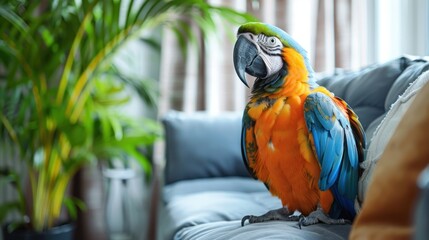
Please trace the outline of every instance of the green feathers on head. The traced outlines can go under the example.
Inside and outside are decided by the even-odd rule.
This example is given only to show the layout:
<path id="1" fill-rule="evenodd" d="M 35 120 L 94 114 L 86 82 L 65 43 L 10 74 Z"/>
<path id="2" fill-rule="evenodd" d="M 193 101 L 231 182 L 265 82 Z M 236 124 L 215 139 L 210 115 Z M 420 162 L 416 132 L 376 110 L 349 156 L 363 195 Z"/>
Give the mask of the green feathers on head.
<path id="1" fill-rule="evenodd" d="M 291 36 L 281 29 L 275 26 L 266 23 L 256 22 L 250 22 L 240 26 L 238 30 L 238 34 L 248 32 L 252 33 L 256 35 L 261 34 L 263 34 L 267 36 L 272 36 L 276 37 L 282 42 L 285 47 L 289 47 L 293 48 L 301 54 L 306 56 L 306 52 Z"/>

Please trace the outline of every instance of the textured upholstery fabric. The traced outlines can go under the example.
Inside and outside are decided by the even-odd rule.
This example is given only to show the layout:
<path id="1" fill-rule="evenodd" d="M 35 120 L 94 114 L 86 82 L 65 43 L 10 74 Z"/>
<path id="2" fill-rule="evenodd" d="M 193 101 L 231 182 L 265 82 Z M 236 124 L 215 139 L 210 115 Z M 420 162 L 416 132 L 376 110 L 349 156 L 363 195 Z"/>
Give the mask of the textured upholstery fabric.
<path id="1" fill-rule="evenodd" d="M 410 66 L 406 68 L 393 84 L 390 89 L 386 97 L 385 104 L 385 110 L 390 109 L 391 105 L 397 100 L 398 96 L 402 94 L 409 86 L 412 82 L 416 80 L 421 74 L 429 69 L 429 64 L 426 60 L 417 60 L 410 62 Z"/>
<path id="2" fill-rule="evenodd" d="M 165 175 L 167 184 L 182 180 L 200 178 L 235 176 L 241 176 L 245 177 L 249 175 L 242 162 L 240 146 L 241 126 L 241 113 L 225 113 L 221 116 L 211 115 L 203 112 L 199 113 L 188 114 L 174 111 L 165 116 L 163 120 L 166 138 L 166 170 Z"/>
<path id="3" fill-rule="evenodd" d="M 180 181 L 168 185 L 164 187 L 163 195 L 165 203 L 165 209 L 167 217 L 161 221 L 170 223 L 162 229 L 163 239 L 172 239 L 175 233 L 186 227 L 196 226 L 200 224 L 208 224 L 220 221 L 240 220 L 243 216 L 251 213 L 256 214 L 261 214 L 269 209 L 281 207 L 280 200 L 271 196 L 263 184 L 260 182 L 250 178 L 236 177 L 223 177 L 221 178 L 209 178 Z"/>
<path id="4" fill-rule="evenodd" d="M 172 215 L 178 229 L 185 227 L 206 223 L 221 221 L 239 220 L 244 216 L 250 214 L 262 214 L 272 209 L 281 207 L 280 200 L 271 196 L 267 191 L 243 192 L 237 187 L 237 191 L 206 191 L 178 196 L 176 196 L 169 201 L 166 207 Z M 249 182 L 241 185 L 253 185 L 255 180 L 248 178 Z M 235 180 L 231 180 L 228 184 L 235 184 Z"/>
<path id="5" fill-rule="evenodd" d="M 361 165 L 364 170 L 359 182 L 359 200 L 362 202 L 365 197 L 365 194 L 373 172 L 379 159 L 383 153 L 388 142 L 391 138 L 397 127 L 397 126 L 412 103 L 416 95 L 419 91 L 429 80 L 429 70 L 420 75 L 420 77 L 411 84 L 392 106 L 386 116 L 378 127 L 372 140 L 369 146 L 365 160 Z M 401 82 L 409 83 L 408 78 Z M 404 84 L 399 84 L 403 87 L 409 86 Z M 405 71 L 404 74 L 409 75 Z"/>
<path id="6" fill-rule="evenodd" d="M 404 57 L 379 65 L 375 65 L 367 67 L 359 71 L 324 78 L 319 80 L 318 83 L 326 87 L 336 95 L 345 100 L 351 106 L 358 116 L 364 128 L 366 129 L 372 121 L 381 115 L 386 111 L 385 104 L 386 97 L 392 85 L 402 72 L 410 65 L 411 61 L 410 59 Z"/>
<path id="7" fill-rule="evenodd" d="M 386 148 L 375 169 L 360 213 L 354 223 L 350 237 L 352 239 L 411 239 L 413 235 L 414 230 L 412 225 L 417 198 L 419 191 L 417 185 L 417 179 L 419 175 L 429 163 L 429 149 L 427 146 L 427 134 L 429 131 L 429 102 L 427 98 L 429 95 L 429 84 L 426 84 L 420 91 L 400 122 Z"/>
<path id="8" fill-rule="evenodd" d="M 345 99 L 357 114 L 366 132 L 368 143 L 371 141 L 374 132 L 383 119 L 393 103 L 420 74 L 429 69 L 429 64 L 426 60 L 420 59 L 413 60 L 408 57 L 402 57 L 382 64 L 377 64 L 363 68 L 362 70 L 354 72 L 343 72 L 334 76 L 330 76 L 320 79 L 318 83 L 326 87 L 339 97 Z"/>
<path id="9" fill-rule="evenodd" d="M 164 194 L 163 198 L 167 203 L 174 199 L 175 197 L 204 192 L 217 192 L 221 191 L 228 192 L 241 192 L 245 193 L 260 192 L 268 192 L 265 186 L 262 182 L 256 181 L 254 179 L 238 177 L 217 177 L 219 178 L 195 179 L 184 181 L 179 181 L 169 185 L 165 186 L 164 190 Z"/>
<path id="10" fill-rule="evenodd" d="M 278 222 L 241 226 L 240 219 L 244 216 L 250 214 L 259 215 L 276 208 L 280 208 L 281 204 L 279 199 L 271 196 L 262 183 L 249 178 L 230 177 L 228 178 L 215 178 L 195 180 L 180 181 L 165 187 L 164 198 L 167 202 L 166 207 L 167 212 L 172 216 L 173 227 L 168 235 L 165 239 L 171 239 L 173 232 L 179 231 L 175 235 L 175 239 L 269 239 L 283 239 L 286 235 L 288 239 L 345 239 L 351 227 L 350 225 L 340 225 L 336 226 L 318 225 L 304 228 L 304 230 L 298 229 L 296 222 L 287 223 L 285 222 Z M 269 234 L 266 233 L 269 228 Z"/>
<path id="11" fill-rule="evenodd" d="M 325 225 L 321 224 L 304 227 L 299 229 L 296 222 L 285 222 L 277 221 L 254 224 L 248 225 L 241 227 L 239 219 L 235 221 L 222 221 L 205 224 L 201 224 L 196 226 L 184 228 L 175 235 L 175 240 L 190 239 L 231 240 L 255 239 L 260 240 L 286 239 L 289 240 L 341 240 L 346 238 L 351 227 L 350 225 Z"/>

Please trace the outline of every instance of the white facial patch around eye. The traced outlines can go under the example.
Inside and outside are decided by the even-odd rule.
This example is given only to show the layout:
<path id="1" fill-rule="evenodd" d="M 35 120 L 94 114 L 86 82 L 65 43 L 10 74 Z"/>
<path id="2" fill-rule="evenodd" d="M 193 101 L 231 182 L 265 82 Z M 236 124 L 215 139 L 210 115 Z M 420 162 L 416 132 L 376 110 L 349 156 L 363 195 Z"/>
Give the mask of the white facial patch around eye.
<path id="1" fill-rule="evenodd" d="M 278 38 L 273 36 L 269 37 L 265 35 L 261 34 L 260 33 L 257 37 L 257 44 L 259 49 L 258 50 L 264 49 L 264 51 L 258 51 L 260 56 L 264 62 L 266 67 L 267 73 L 266 77 L 270 76 L 275 73 L 279 71 L 283 66 L 283 61 L 281 55 L 281 50 L 283 46 L 281 42 Z"/>
<path id="2" fill-rule="evenodd" d="M 282 45 L 281 41 L 276 37 L 268 37 L 266 41 L 266 45 L 272 47 L 281 47 Z"/>

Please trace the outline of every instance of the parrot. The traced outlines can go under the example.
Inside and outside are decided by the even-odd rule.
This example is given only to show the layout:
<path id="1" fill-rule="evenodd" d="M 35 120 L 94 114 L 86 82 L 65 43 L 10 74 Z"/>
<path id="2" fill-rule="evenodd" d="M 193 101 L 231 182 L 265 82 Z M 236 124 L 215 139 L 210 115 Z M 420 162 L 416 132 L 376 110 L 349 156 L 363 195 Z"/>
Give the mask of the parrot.
<path id="1" fill-rule="evenodd" d="M 255 77 L 248 101 L 242 116 L 241 147 L 244 164 L 252 176 L 265 184 L 271 194 L 281 199 L 282 207 L 269 211 L 261 216 L 247 215 L 242 218 L 241 225 L 268 221 L 277 220 L 298 222 L 299 228 L 319 223 L 332 224 L 350 224 L 356 215 L 355 203 L 358 190 L 358 179 L 361 172 L 359 165 L 363 160 L 366 146 L 366 138 L 364 130 L 356 114 L 346 102 L 322 86 L 318 85 L 306 51 L 288 34 L 276 26 L 260 22 L 249 22 L 238 27 L 237 38 L 233 51 L 233 62 L 235 71 L 241 81 L 249 88 L 245 74 Z"/>

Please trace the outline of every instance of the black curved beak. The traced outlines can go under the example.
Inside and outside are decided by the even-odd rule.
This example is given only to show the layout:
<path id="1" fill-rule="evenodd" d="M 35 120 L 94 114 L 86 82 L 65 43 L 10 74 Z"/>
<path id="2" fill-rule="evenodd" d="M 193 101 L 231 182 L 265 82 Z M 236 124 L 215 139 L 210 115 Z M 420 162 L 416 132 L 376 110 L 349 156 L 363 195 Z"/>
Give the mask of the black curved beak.
<path id="1" fill-rule="evenodd" d="M 244 36 L 239 36 L 235 44 L 234 48 L 233 57 L 234 67 L 237 74 L 241 81 L 249 88 L 246 78 L 246 73 L 256 77 L 262 78 L 267 75 L 267 70 L 265 64 L 262 59 L 259 55 L 258 48 L 255 43 L 250 40 Z"/>

